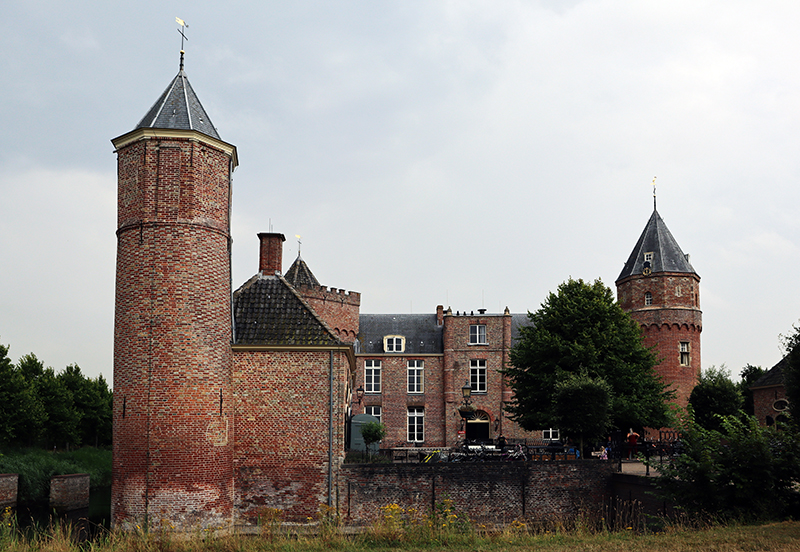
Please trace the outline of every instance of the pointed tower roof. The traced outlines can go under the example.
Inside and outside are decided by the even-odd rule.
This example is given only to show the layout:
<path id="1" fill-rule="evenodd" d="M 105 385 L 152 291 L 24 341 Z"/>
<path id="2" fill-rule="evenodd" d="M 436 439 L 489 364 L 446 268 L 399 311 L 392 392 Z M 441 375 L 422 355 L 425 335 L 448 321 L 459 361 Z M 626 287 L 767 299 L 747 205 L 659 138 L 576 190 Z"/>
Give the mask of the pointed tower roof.
<path id="1" fill-rule="evenodd" d="M 632 275 L 641 275 L 645 267 L 645 253 L 653 253 L 650 265 L 651 273 L 663 272 L 686 273 L 696 274 L 696 272 L 681 249 L 655 208 L 653 213 L 618 278 L 617 282 Z"/>
<path id="2" fill-rule="evenodd" d="M 181 53 L 180 71 L 177 75 L 135 128 L 155 128 L 162 129 L 195 130 L 217 139 L 222 140 L 190 84 L 183 68 L 183 53 Z"/>
<path id="3" fill-rule="evenodd" d="M 320 287 L 321 285 L 307 266 L 298 253 L 298 256 L 286 273 L 284 277 L 292 286 L 296 288 L 303 285 L 315 287 Z"/>

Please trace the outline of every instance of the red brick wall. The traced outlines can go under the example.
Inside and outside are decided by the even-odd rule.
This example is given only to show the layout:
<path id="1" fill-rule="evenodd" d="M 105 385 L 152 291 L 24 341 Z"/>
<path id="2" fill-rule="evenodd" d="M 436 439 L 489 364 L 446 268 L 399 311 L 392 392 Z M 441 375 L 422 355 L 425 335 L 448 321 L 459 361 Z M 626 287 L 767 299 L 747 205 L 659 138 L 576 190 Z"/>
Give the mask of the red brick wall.
<path id="1" fill-rule="evenodd" d="M 353 403 L 353 412 L 364 413 L 364 406 L 381 405 L 381 421 L 387 426 L 387 434 L 380 446 L 384 448 L 417 446 L 436 447 L 445 446 L 445 436 L 442 359 L 441 355 L 406 355 L 401 353 L 396 355 L 359 355 L 357 362 L 358 371 L 356 376 L 355 387 L 364 386 L 364 364 L 367 359 L 381 360 L 381 394 L 365 394 L 361 406 Z M 407 413 L 410 406 L 424 406 L 424 443 L 408 443 L 407 438 Z M 422 360 L 424 364 L 424 393 L 408 393 L 407 380 L 408 360 Z"/>
<path id="2" fill-rule="evenodd" d="M 761 425 L 767 425 L 767 418 L 770 417 L 774 421 L 778 416 L 782 414 L 786 416 L 787 412 L 781 412 L 777 411 L 773 408 L 773 404 L 780 399 L 786 399 L 785 389 L 782 385 L 753 390 L 754 410 L 754 414 L 756 418 Z"/>
<path id="3" fill-rule="evenodd" d="M 486 412 L 490 418 L 490 437 L 496 439 L 501 432 L 508 439 L 527 439 L 541 437 L 540 432 L 527 432 L 509 419 L 503 409 L 505 402 L 511 401 L 512 391 L 499 371 L 508 363 L 508 355 L 511 345 L 511 315 L 454 315 L 448 312 L 444 317 L 443 339 L 444 343 L 445 394 L 446 406 L 446 446 L 455 446 L 459 439 L 458 431 L 461 426 L 461 417 L 457 410 L 463 401 L 461 389 L 470 379 L 470 359 L 486 359 L 487 377 L 487 393 L 473 393 L 470 401 L 477 409 Z M 486 326 L 486 345 L 469 345 L 470 325 L 481 324 Z"/>
<path id="4" fill-rule="evenodd" d="M 696 384 L 701 370 L 701 349 L 702 313 L 699 307 L 699 277 L 695 274 L 669 273 L 657 273 L 650 276 L 632 276 L 617 283 L 618 298 L 621 308 L 629 313 L 643 328 L 646 346 L 655 347 L 661 363 L 655 369 L 676 392 L 676 404 L 686 408 L 692 390 Z M 687 367 L 680 364 L 680 342 L 689 342 L 690 362 Z M 649 291 L 652 295 L 652 305 L 645 305 L 645 295 Z"/>
<path id="5" fill-rule="evenodd" d="M 19 474 L 0 474 L 0 508 L 10 507 L 15 508 L 17 503 L 18 491 L 18 484 Z"/>
<path id="6" fill-rule="evenodd" d="M 342 289 L 329 288 L 322 286 L 318 288 L 312 288 L 308 286 L 300 286 L 297 291 L 316 313 L 329 327 L 342 342 L 353 343 L 357 337 L 359 329 L 360 293 L 351 291 L 347 292 Z"/>
<path id="7" fill-rule="evenodd" d="M 343 467 L 342 512 L 346 522 L 356 525 L 369 523 L 378 517 L 381 507 L 394 503 L 405 509 L 413 508 L 422 513 L 429 512 L 434 504 L 449 500 L 455 512 L 467 514 L 473 523 L 489 525 L 510 523 L 515 520 L 567 523 L 576 519 L 579 514 L 601 516 L 611 492 L 611 479 L 616 467 L 612 462 L 594 461 L 569 461 L 565 462 L 485 463 L 416 465 L 406 464 L 384 465 L 347 465 Z"/>
<path id="8" fill-rule="evenodd" d="M 152 528 L 163 522 L 180 529 L 226 525 L 230 521 L 233 493 L 232 436 L 231 352 L 229 242 L 230 156 L 206 144 L 188 139 L 144 139 L 118 149 L 119 207 L 115 324 L 114 385 L 114 450 L 112 496 L 112 515 L 115 525 L 129 527 L 147 522 Z"/>
<path id="9" fill-rule="evenodd" d="M 234 382 L 237 424 L 235 441 L 236 497 L 236 516 L 239 524 L 256 524 L 259 511 L 267 507 L 283 510 L 286 521 L 305 521 L 316 514 L 319 504 L 328 502 L 329 398 L 330 350 L 298 350 L 253 351 L 238 347 L 234 353 Z M 351 367 L 348 355 L 343 351 L 333 351 L 334 384 L 333 427 L 333 490 L 338 483 L 339 469 L 344 457 L 346 400 Z M 335 496 L 330 497 L 335 507 Z"/>
<path id="10" fill-rule="evenodd" d="M 72 474 L 70 475 L 61 475 L 52 477 L 50 481 L 50 494 L 49 501 L 50 507 L 55 509 L 59 512 L 68 512 L 74 510 L 89 508 L 90 486 L 90 478 L 89 474 Z"/>

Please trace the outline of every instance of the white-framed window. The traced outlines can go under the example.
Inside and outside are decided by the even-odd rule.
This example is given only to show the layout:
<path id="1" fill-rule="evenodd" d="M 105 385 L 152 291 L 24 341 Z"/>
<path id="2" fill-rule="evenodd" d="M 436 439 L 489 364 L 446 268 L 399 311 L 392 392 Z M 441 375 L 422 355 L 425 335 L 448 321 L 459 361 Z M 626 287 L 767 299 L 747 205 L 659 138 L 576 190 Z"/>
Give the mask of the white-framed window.
<path id="1" fill-rule="evenodd" d="M 381 393 L 381 361 L 369 359 L 365 360 L 364 377 L 364 389 L 365 393 Z"/>
<path id="2" fill-rule="evenodd" d="M 407 389 L 408 393 L 424 393 L 424 361 L 420 360 L 408 360 L 407 365 Z"/>
<path id="3" fill-rule="evenodd" d="M 474 345 L 487 344 L 486 335 L 486 326 L 481 324 L 475 324 L 470 326 L 469 344 Z"/>
<path id="4" fill-rule="evenodd" d="M 683 341 L 679 343 L 680 359 L 680 366 L 690 366 L 690 346 L 689 342 L 683 342 Z"/>
<path id="5" fill-rule="evenodd" d="M 484 393 L 487 391 L 486 370 L 486 359 L 470 359 L 470 383 L 473 393 Z"/>
<path id="6" fill-rule="evenodd" d="M 644 254 L 644 258 L 645 262 L 652 262 L 653 258 L 653 252 L 647 252 Z"/>
<path id="7" fill-rule="evenodd" d="M 408 407 L 407 416 L 408 425 L 407 438 L 408 442 L 424 442 L 424 407 Z"/>
<path id="8" fill-rule="evenodd" d="M 648 292 L 645 293 L 645 305 L 647 306 L 651 306 L 653 301 L 652 300 L 652 293 L 648 291 Z"/>
<path id="9" fill-rule="evenodd" d="M 560 429 L 549 428 L 542 431 L 542 440 L 560 440 Z"/>
<path id="10" fill-rule="evenodd" d="M 364 413 L 377 418 L 378 422 L 381 422 L 381 406 L 365 406 Z"/>
<path id="11" fill-rule="evenodd" d="M 384 352 L 404 352 L 405 340 L 404 336 L 384 336 Z"/>

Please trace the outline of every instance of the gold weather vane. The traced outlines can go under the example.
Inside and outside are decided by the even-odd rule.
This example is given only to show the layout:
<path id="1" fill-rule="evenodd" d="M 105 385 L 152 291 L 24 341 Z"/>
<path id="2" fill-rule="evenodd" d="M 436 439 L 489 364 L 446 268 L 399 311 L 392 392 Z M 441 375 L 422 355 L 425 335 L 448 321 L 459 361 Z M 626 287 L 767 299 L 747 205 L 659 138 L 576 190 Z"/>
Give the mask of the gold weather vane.
<path id="1" fill-rule="evenodd" d="M 184 40 L 188 41 L 188 36 L 187 38 L 184 32 L 180 27 L 178 30 L 182 37 L 181 44 L 181 53 L 185 52 L 184 51 Z M 177 17 L 175 19 L 178 24 L 183 28 L 188 29 L 189 25 L 185 23 L 185 21 Z"/>
<path id="2" fill-rule="evenodd" d="M 653 192 L 654 206 L 654 210 L 656 210 L 656 184 L 655 179 L 656 181 L 656 177 L 655 175 L 652 182 L 653 188 Z"/>
<path id="3" fill-rule="evenodd" d="M 298 257 L 300 256 L 301 244 L 301 235 L 295 235 L 298 241 Z"/>

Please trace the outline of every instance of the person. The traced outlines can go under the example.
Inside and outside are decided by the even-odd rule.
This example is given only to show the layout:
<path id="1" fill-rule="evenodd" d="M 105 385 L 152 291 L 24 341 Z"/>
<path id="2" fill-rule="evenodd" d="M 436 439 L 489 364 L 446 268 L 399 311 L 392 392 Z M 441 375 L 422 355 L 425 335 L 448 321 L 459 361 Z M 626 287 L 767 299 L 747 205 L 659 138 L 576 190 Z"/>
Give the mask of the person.
<path id="1" fill-rule="evenodd" d="M 506 439 L 502 433 L 498 437 L 496 445 L 498 449 L 503 450 L 506 446 L 507 444 Z"/>
<path id="2" fill-rule="evenodd" d="M 629 452 L 629 459 L 631 459 L 636 450 L 637 444 L 638 439 L 640 435 L 633 430 L 631 427 L 627 437 Z"/>
<path id="3" fill-rule="evenodd" d="M 608 449 L 604 446 L 601 445 L 600 449 L 600 459 L 603 460 L 607 460 L 608 458 Z"/>

